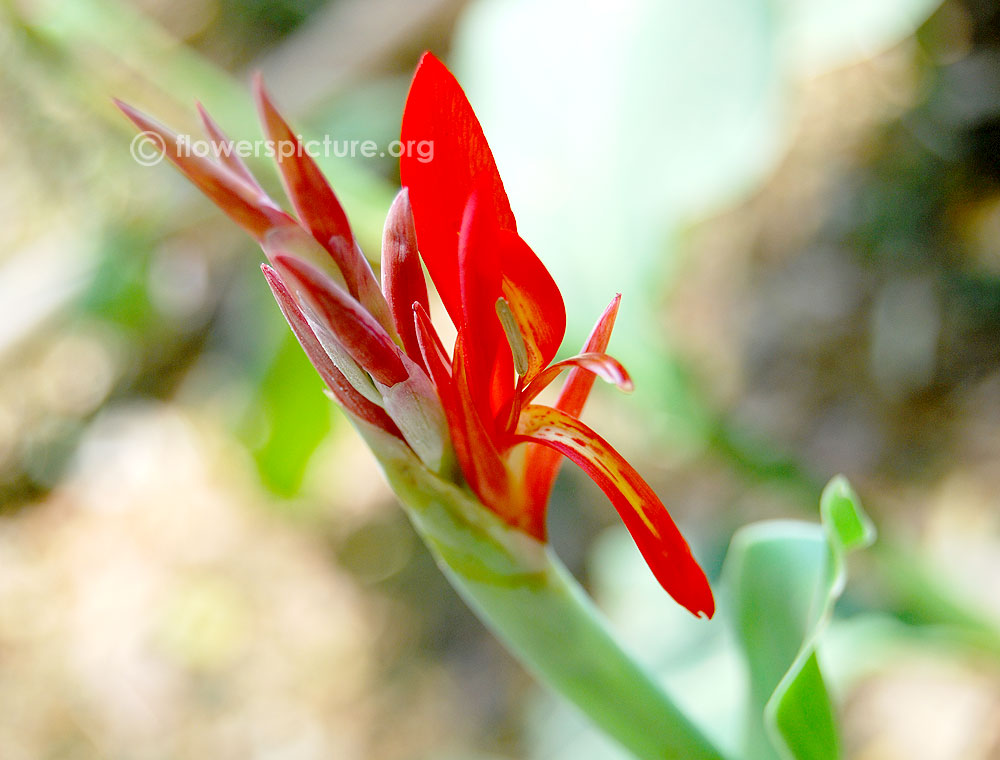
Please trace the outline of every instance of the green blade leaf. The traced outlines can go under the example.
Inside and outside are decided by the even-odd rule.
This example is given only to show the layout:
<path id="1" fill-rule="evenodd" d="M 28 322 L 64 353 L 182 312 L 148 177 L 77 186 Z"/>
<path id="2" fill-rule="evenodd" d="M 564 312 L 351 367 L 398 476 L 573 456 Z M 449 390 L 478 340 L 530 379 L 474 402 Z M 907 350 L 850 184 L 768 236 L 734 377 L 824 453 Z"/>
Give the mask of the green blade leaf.
<path id="1" fill-rule="evenodd" d="M 826 487 L 821 499 L 822 526 L 790 521 L 774 521 L 748 526 L 735 535 L 723 572 L 730 590 L 734 624 L 749 666 L 750 690 L 747 719 L 746 754 L 752 759 L 791 758 L 798 760 L 835 760 L 840 754 L 834 713 L 816 655 L 817 641 L 827 625 L 846 579 L 844 557 L 849 551 L 869 545 L 874 539 L 874 529 L 845 478 L 837 477 Z"/>

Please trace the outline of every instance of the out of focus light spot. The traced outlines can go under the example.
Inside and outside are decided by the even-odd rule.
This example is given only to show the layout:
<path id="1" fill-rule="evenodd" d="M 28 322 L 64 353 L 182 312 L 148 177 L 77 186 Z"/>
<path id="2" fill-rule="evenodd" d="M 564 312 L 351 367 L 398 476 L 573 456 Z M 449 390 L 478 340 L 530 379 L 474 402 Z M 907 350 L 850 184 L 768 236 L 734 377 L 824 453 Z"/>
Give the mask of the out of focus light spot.
<path id="1" fill-rule="evenodd" d="M 151 262 L 148 280 L 148 288 L 151 300 L 168 318 L 183 322 L 190 321 L 198 316 L 209 303 L 209 275 L 206 260 L 199 252 L 189 248 L 168 245 L 159 249 Z"/>
<path id="2" fill-rule="evenodd" d="M 187 39 L 205 31 L 219 12 L 218 3 L 214 0 L 132 0 L 133 4 L 156 19 L 175 36 L 181 39 Z"/>
<path id="3" fill-rule="evenodd" d="M 109 393 L 117 373 L 117 360 L 113 336 L 92 331 L 82 331 L 61 335 L 49 348 L 38 368 L 38 381 L 37 391 L 44 406 L 54 413 L 82 416 L 96 409 Z"/>
<path id="4" fill-rule="evenodd" d="M 197 576 L 181 583 L 166 608 L 160 632 L 162 643 L 168 652 L 180 662 L 194 669 L 215 669 L 229 665 L 243 652 L 247 645 L 250 618 L 244 593 L 230 581 L 222 577 L 209 577 Z"/>
<path id="5" fill-rule="evenodd" d="M 408 563 L 414 551 L 414 535 L 401 516 L 397 518 L 383 521 L 373 521 L 362 525 L 345 538 L 338 550 L 338 558 L 343 566 L 363 583 L 372 584 L 394 575 Z"/>
<path id="6" fill-rule="evenodd" d="M 939 305 L 933 281 L 927 278 L 898 278 L 888 282 L 878 294 L 873 312 L 870 351 L 870 358 L 873 375 L 883 393 L 892 398 L 920 389 L 930 381 L 935 368 L 941 317 Z"/>
<path id="7" fill-rule="evenodd" d="M 928 660 L 904 662 L 861 685 L 845 712 L 846 729 L 850 739 L 849 756 L 857 760 L 993 760 L 1000 745 L 1000 687 L 990 673 Z"/>
<path id="8" fill-rule="evenodd" d="M 967 224 L 962 227 L 966 244 L 977 268 L 986 273 L 1000 276 L 1000 196 L 994 196 L 984 200 L 970 209 L 967 214 Z"/>

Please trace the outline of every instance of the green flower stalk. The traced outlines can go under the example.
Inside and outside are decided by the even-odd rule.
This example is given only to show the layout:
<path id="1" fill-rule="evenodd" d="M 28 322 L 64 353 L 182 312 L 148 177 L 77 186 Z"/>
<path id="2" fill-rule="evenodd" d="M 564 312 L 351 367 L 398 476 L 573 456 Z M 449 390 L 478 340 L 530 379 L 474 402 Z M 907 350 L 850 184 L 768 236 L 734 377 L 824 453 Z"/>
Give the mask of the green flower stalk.
<path id="1" fill-rule="evenodd" d="M 149 133 L 184 174 L 259 242 L 269 261 L 261 269 L 286 320 L 328 388 L 365 438 L 414 524 L 456 590 L 533 673 L 578 705 L 595 723 L 641 758 L 700 760 L 721 756 L 664 692 L 614 641 L 590 601 L 548 548 L 545 518 L 549 496 L 563 454 L 583 468 L 608 496 L 662 588 L 693 614 L 712 616 L 716 606 L 707 580 L 662 502 L 626 460 L 579 418 L 597 376 L 627 391 L 633 383 L 622 365 L 606 353 L 620 297 L 613 298 L 578 355 L 555 362 L 567 325 L 562 295 L 542 263 L 519 234 L 503 185 L 479 123 L 457 81 L 438 59 L 426 53 L 417 69 L 403 115 L 400 168 L 403 187 L 390 210 L 383 235 L 381 284 L 362 254 L 338 199 L 297 137 L 276 110 L 258 78 L 255 88 L 259 110 L 296 217 L 271 200 L 247 169 L 220 128 L 200 110 L 218 162 L 191 154 L 173 132 L 125 104 L 118 105 L 141 130 Z M 444 346 L 430 318 L 423 261 L 458 335 L 451 352 Z M 569 374 L 553 406 L 535 404 L 536 397 L 565 371 Z"/>

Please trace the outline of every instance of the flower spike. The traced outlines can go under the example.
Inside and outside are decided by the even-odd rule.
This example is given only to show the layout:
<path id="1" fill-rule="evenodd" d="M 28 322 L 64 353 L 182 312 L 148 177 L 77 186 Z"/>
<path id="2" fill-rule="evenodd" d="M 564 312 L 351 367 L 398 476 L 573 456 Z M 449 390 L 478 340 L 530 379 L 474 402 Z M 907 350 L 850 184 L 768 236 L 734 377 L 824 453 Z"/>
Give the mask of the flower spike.
<path id="1" fill-rule="evenodd" d="M 423 55 L 406 99 L 401 132 L 402 145 L 434 144 L 433 160 L 404 150 L 400 162 L 401 190 L 390 210 L 383 234 L 381 289 L 361 252 L 340 202 L 304 146 L 275 108 L 258 76 L 253 87 L 265 132 L 274 145 L 282 180 L 299 221 L 278 209 L 238 158 L 225 150 L 229 139 L 200 107 L 203 123 L 219 154 L 218 163 L 185 155 L 173 133 L 126 105 L 119 106 L 135 124 L 159 137 L 169 158 L 204 192 L 256 238 L 275 267 L 264 267 L 265 277 L 295 335 L 335 397 L 356 420 L 413 455 L 423 469 L 454 480 L 520 534 L 545 541 L 547 501 L 563 455 L 578 464 L 608 496 L 659 583 L 679 603 L 696 615 L 714 613 L 714 601 L 707 579 L 667 511 L 651 488 L 611 445 L 578 419 L 597 376 L 628 392 L 633 382 L 622 365 L 606 353 L 621 296 L 605 310 L 579 355 L 555 362 L 566 328 L 565 305 L 557 284 L 529 245 L 520 237 L 504 186 L 480 124 L 458 82 L 436 57 Z M 450 358 L 428 316 L 429 302 L 421 258 L 458 334 Z M 532 403 L 566 369 L 569 373 L 554 408 Z M 452 468 L 452 451 L 461 475 Z"/>

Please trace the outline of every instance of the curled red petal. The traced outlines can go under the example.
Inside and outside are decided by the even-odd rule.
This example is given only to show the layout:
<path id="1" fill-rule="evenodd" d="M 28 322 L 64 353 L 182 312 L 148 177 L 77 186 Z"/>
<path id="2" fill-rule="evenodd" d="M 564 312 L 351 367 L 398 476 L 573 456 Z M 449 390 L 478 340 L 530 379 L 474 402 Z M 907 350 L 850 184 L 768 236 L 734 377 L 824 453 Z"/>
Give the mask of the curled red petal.
<path id="1" fill-rule="evenodd" d="M 156 142 L 161 150 L 185 175 L 196 186 L 238 224 L 248 231 L 258 242 L 262 241 L 269 230 L 288 225 L 295 225 L 295 221 L 276 206 L 265 194 L 226 167 L 196 155 L 190 150 L 186 150 L 184 139 L 153 119 L 121 101 L 115 100 L 117 107 L 143 132 L 148 134 L 150 140 Z"/>
<path id="2" fill-rule="evenodd" d="M 376 380 L 387 387 L 408 379 L 409 373 L 400 356 L 398 348 L 379 323 L 353 298 L 341 288 L 329 277 L 313 266 L 292 256 L 279 254 L 274 256 L 275 263 L 283 275 L 287 273 L 297 285 L 303 289 L 305 296 L 324 319 L 335 336 L 354 360 Z"/>
<path id="3" fill-rule="evenodd" d="M 556 403 L 555 407 L 573 416 L 579 416 L 582 412 L 587 399 L 596 379 L 594 374 L 581 370 L 572 370 L 569 375 Z M 620 305 L 621 293 L 616 295 L 597 321 L 581 352 L 582 353 L 604 353 L 607 349 Z"/>
<path id="4" fill-rule="evenodd" d="M 458 235 L 468 199 L 477 181 L 482 182 L 495 207 L 497 225 L 503 229 L 516 230 L 516 223 L 493 157 L 479 122 L 459 84 L 441 61 L 426 52 L 418 64 L 407 99 L 402 122 L 401 141 L 404 146 L 433 145 L 433 156 L 429 161 L 416 150 L 404 150 L 400 160 L 401 183 L 409 189 L 421 254 L 447 310 L 456 325 L 461 324 L 462 318 L 458 272 Z"/>
<path id="5" fill-rule="evenodd" d="M 314 334 L 295 299 L 276 271 L 265 264 L 261 269 L 281 311 L 310 361 L 330 390 L 345 409 L 354 416 L 391 434 L 402 439 L 399 429 L 382 408 L 374 404 L 359 393 L 336 367 Z"/>
<path id="6" fill-rule="evenodd" d="M 681 605 L 697 616 L 703 613 L 710 617 L 714 614 L 715 602 L 707 578 L 691 553 L 690 549 L 663 504 L 649 486 L 628 463 L 606 441 L 577 419 L 557 409 L 539 405 L 530 405 L 522 411 L 515 436 L 516 440 L 543 444 L 558 451 L 578 464 L 609 497 L 654 575 L 665 590 Z"/>
<path id="7" fill-rule="evenodd" d="M 549 448 L 531 445 L 525 455 L 525 490 L 532 509 L 545 509 L 562 460 L 559 453 Z M 554 407 L 573 417 L 579 417 L 596 379 L 594 374 L 581 368 L 574 368 L 570 372 Z M 580 353 L 602 353 L 607 350 L 620 303 L 621 295 L 617 294 L 598 319 Z"/>
<path id="8" fill-rule="evenodd" d="M 431 377 L 435 385 L 451 383 L 452 378 L 451 361 L 441 340 L 431 321 L 427 307 L 416 301 L 411 306 L 414 323 L 414 330 L 423 359 L 428 368 Z"/>
<path id="9" fill-rule="evenodd" d="M 549 366 L 526 387 L 521 396 L 521 404 L 527 404 L 540 394 L 564 369 L 578 369 L 595 377 L 599 377 L 616 386 L 624 392 L 631 392 L 634 386 L 631 379 L 623 365 L 608 354 L 595 352 L 586 352 L 563 360 Z"/>
<path id="10" fill-rule="evenodd" d="M 418 302 L 425 311 L 429 310 L 427 289 L 418 253 L 411 209 L 407 191 L 404 187 L 398 194 L 389 211 L 384 228 L 382 242 L 382 288 L 397 331 L 407 355 L 423 367 L 423 360 L 416 334 L 413 313 L 413 304 Z"/>

